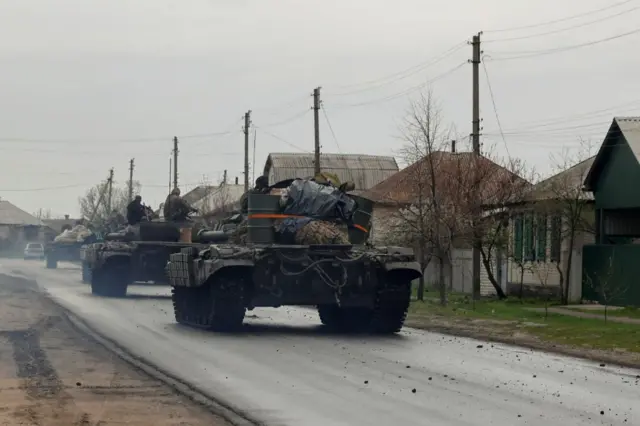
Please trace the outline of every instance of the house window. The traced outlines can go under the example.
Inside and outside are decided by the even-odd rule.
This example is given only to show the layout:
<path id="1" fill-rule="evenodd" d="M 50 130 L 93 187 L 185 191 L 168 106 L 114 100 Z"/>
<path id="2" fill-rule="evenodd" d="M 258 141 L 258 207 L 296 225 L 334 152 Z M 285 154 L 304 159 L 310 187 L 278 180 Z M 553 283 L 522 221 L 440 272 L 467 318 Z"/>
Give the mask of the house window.
<path id="1" fill-rule="evenodd" d="M 546 259 L 547 228 L 547 215 L 540 215 L 537 217 L 536 230 L 536 260 L 544 262 Z"/>
<path id="2" fill-rule="evenodd" d="M 562 233 L 562 221 L 560 216 L 554 216 L 551 218 L 550 241 L 550 262 L 559 262 L 560 260 L 561 249 Z"/>
<path id="3" fill-rule="evenodd" d="M 535 256 L 534 231 L 533 227 L 534 223 L 534 219 L 533 215 L 527 215 L 524 219 L 524 261 L 530 261 L 534 260 Z"/>
<path id="4" fill-rule="evenodd" d="M 523 217 L 520 215 L 514 217 L 514 230 L 513 235 L 514 239 L 513 244 L 513 257 L 516 262 L 522 262 L 523 246 Z"/>

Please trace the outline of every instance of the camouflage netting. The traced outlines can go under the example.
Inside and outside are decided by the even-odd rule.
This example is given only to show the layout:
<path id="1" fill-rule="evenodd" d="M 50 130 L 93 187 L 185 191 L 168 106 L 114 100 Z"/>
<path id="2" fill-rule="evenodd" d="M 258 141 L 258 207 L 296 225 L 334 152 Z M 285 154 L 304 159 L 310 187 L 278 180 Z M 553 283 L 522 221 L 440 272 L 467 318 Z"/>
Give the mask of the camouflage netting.
<path id="1" fill-rule="evenodd" d="M 301 227 L 295 234 L 295 240 L 296 244 L 304 245 L 321 244 L 349 244 L 349 240 L 347 235 L 336 224 L 324 221 L 314 220 Z"/>

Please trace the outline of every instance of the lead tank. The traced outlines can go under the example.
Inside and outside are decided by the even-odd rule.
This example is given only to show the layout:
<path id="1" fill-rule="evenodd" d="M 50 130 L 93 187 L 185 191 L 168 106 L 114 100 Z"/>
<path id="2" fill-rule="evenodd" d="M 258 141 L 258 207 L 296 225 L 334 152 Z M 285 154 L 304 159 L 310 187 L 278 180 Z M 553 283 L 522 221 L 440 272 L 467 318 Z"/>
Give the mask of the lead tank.
<path id="1" fill-rule="evenodd" d="M 371 224 L 371 201 L 337 192 L 337 188 L 328 186 L 318 187 L 310 180 L 296 180 L 286 194 L 278 195 L 249 194 L 248 225 L 244 244 L 218 243 L 200 247 L 187 247 L 171 255 L 167 268 L 176 321 L 184 324 L 223 331 L 238 330 L 243 322 L 246 311 L 259 307 L 277 307 L 291 305 L 316 307 L 321 322 L 334 330 L 396 333 L 402 328 L 409 307 L 412 281 L 422 276 L 412 249 L 400 247 L 374 247 L 367 242 Z M 309 223 L 328 235 L 337 229 L 344 231 L 343 240 L 326 244 L 316 244 L 319 239 L 309 234 L 306 243 L 292 243 Z M 341 210 L 341 206 L 351 206 L 342 210 L 342 221 L 327 212 Z M 293 235 L 288 235 L 287 229 L 293 229 Z"/>

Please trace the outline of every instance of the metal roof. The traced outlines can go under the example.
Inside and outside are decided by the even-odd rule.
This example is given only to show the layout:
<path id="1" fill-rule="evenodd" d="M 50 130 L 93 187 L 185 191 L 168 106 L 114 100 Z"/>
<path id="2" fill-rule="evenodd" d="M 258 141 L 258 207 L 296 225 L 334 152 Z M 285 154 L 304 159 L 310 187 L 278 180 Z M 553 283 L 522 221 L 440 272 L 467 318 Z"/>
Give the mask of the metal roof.
<path id="1" fill-rule="evenodd" d="M 5 200 L 0 200 L 0 225 L 29 226 L 29 225 L 36 226 L 44 226 L 43 222 L 35 217 Z"/>
<path id="2" fill-rule="evenodd" d="M 599 178 L 604 166 L 608 160 L 611 150 L 610 148 L 619 140 L 618 136 L 622 136 L 635 156 L 636 160 L 640 163 L 640 117 L 614 117 L 614 118 L 596 156 L 594 158 L 593 164 L 588 171 L 584 180 L 585 189 L 591 191 L 595 189 L 595 185 Z"/>
<path id="3" fill-rule="evenodd" d="M 353 182 L 358 190 L 367 190 L 398 172 L 399 168 L 395 158 L 388 156 L 381 156 L 358 154 L 340 154 L 324 153 L 320 155 L 321 170 L 336 174 L 342 182 L 349 181 Z M 271 184 L 288 179 L 309 177 L 314 175 L 314 154 L 300 153 L 270 153 L 264 166 L 264 175 L 269 176 L 269 183 Z"/>

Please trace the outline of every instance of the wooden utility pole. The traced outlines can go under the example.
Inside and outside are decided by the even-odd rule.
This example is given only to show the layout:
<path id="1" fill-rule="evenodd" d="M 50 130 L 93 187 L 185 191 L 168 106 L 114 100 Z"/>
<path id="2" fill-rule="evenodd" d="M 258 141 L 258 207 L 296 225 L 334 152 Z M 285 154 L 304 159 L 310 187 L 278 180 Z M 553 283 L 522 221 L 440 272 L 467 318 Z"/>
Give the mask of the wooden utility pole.
<path id="1" fill-rule="evenodd" d="M 314 174 L 317 175 L 321 172 L 320 159 L 320 142 L 319 121 L 320 97 L 320 87 L 315 88 L 313 93 L 314 103 L 313 109 L 314 111 L 314 138 L 315 142 L 314 149 Z"/>
<path id="2" fill-rule="evenodd" d="M 481 59 L 481 43 L 480 39 L 481 33 L 472 38 L 472 144 L 473 152 L 477 160 L 480 158 L 480 141 L 479 84 L 479 67 Z M 480 260 L 480 245 L 482 241 L 479 227 L 479 223 L 481 215 L 481 204 L 479 183 L 475 178 L 474 183 L 473 194 L 475 198 L 473 205 L 473 238 L 472 261 L 472 282 L 473 298 L 477 300 L 480 296 L 481 291 L 480 272 L 481 263 Z M 477 177 L 477 168 L 480 162 L 475 160 L 473 173 Z"/>
<path id="3" fill-rule="evenodd" d="M 133 157 L 130 161 L 129 175 L 128 192 L 128 198 L 130 202 L 132 201 L 133 197 L 133 176 L 134 164 L 134 160 Z"/>
<path id="4" fill-rule="evenodd" d="M 115 169 L 111 168 L 109 173 L 108 184 L 108 188 L 107 209 L 107 214 L 111 214 L 112 202 L 113 179 L 114 174 L 114 170 Z"/>
<path id="5" fill-rule="evenodd" d="M 173 185 L 174 189 L 179 187 L 178 186 L 178 138 L 174 136 L 173 143 L 174 141 L 173 156 Z"/>
<path id="6" fill-rule="evenodd" d="M 251 109 L 245 113 L 244 120 L 244 129 L 243 127 L 244 135 L 244 188 L 245 192 L 249 190 L 249 131 L 251 123 L 250 117 L 251 115 Z"/>
<path id="7" fill-rule="evenodd" d="M 223 185 L 226 185 L 227 183 L 227 170 L 224 170 L 223 179 Z"/>

